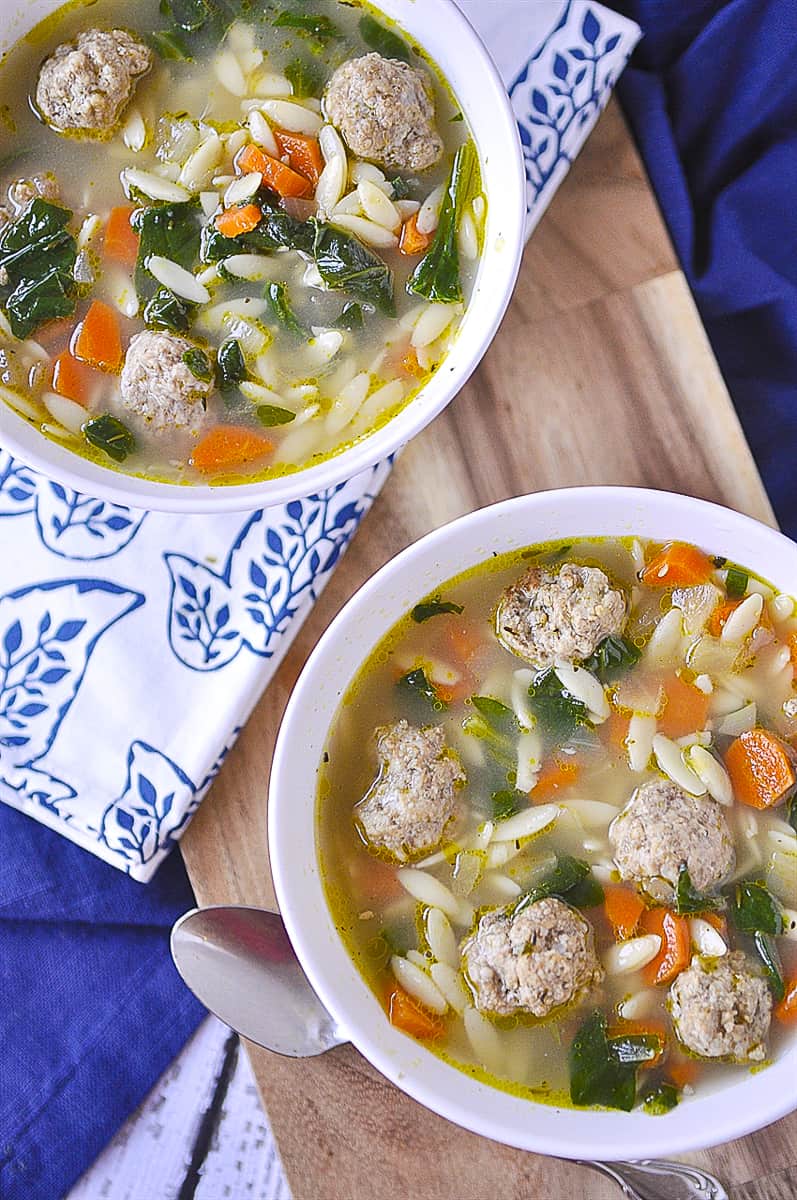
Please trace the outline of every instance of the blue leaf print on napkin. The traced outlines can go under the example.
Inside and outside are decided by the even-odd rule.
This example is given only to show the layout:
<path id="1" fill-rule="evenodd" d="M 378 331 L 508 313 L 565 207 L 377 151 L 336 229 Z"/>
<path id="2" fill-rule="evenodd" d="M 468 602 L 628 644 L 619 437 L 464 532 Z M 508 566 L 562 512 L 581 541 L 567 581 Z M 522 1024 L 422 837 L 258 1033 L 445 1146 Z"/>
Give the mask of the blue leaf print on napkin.
<path id="1" fill-rule="evenodd" d="M 37 477 L 31 469 L 11 457 L 7 452 L 0 450 L 0 517 L 15 516 L 33 511 L 36 505 L 37 489 Z"/>
<path id="2" fill-rule="evenodd" d="M 110 804 L 103 815 L 100 837 L 107 847 L 118 854 L 129 863 L 143 865 L 170 847 L 177 833 L 189 818 L 191 810 L 188 804 L 195 791 L 194 784 L 178 765 L 160 751 L 142 741 L 135 741 L 130 746 L 127 758 L 127 777 L 121 795 Z"/>

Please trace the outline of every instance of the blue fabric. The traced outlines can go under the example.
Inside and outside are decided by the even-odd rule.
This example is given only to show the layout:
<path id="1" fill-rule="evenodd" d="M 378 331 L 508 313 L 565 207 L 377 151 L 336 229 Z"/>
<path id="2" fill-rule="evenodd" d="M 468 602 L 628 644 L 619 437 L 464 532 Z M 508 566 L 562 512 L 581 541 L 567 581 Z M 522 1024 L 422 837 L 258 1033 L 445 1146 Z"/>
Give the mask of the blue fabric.
<path id="1" fill-rule="evenodd" d="M 620 93 L 714 349 L 779 520 L 789 536 L 797 537 L 797 496 L 793 466 L 797 443 L 797 240 L 794 211 L 797 182 L 797 5 L 793 0 L 614 0 L 613 7 L 640 23 L 645 34 L 620 85 Z"/>
<path id="2" fill-rule="evenodd" d="M 88 1166 L 169 1065 L 205 1013 L 177 976 L 168 952 L 168 931 L 175 918 L 194 903 L 180 855 L 173 854 L 146 888 L 26 817 L 0 804 L 0 1197 L 4 1200 L 58 1200 Z"/>

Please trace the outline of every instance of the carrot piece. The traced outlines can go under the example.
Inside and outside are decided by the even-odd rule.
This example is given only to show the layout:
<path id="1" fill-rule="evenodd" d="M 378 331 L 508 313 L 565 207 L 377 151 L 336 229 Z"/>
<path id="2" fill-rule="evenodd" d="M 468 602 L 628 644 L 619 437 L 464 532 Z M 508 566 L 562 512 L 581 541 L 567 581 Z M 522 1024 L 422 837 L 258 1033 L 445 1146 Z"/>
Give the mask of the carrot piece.
<path id="1" fill-rule="evenodd" d="M 774 1008 L 774 1014 L 782 1023 L 789 1024 L 793 1024 L 797 1023 L 797 973 L 791 979 L 786 982 L 786 987 L 784 997 Z"/>
<path id="2" fill-rule="evenodd" d="M 415 213 L 404 222 L 400 236 L 399 249 L 401 253 L 407 256 L 413 256 L 424 253 L 428 250 L 434 238 L 434 234 L 426 234 L 418 230 L 417 223 L 419 214 Z"/>
<path id="3" fill-rule="evenodd" d="M 197 444 L 191 456 L 190 463 L 200 472 L 210 474 L 223 471 L 255 461 L 269 453 L 274 447 L 271 441 L 253 430 L 243 427 L 228 425 L 217 425 Z"/>
<path id="4" fill-rule="evenodd" d="M 120 325 L 117 313 L 108 305 L 100 301 L 93 301 L 84 320 L 76 329 L 71 349 L 73 356 L 99 370 L 109 373 L 116 373 L 121 370 L 124 356 L 121 341 Z"/>
<path id="5" fill-rule="evenodd" d="M 414 347 L 410 346 L 401 358 L 400 363 L 400 368 L 408 375 L 418 377 L 423 377 L 426 373 L 419 363 L 417 353 Z"/>
<path id="6" fill-rule="evenodd" d="M 216 228 L 224 237 L 233 238 L 252 231 L 258 226 L 262 217 L 262 211 L 257 205 L 250 204 L 242 206 L 230 208 L 219 214 L 215 219 Z"/>
<path id="7" fill-rule="evenodd" d="M 357 865 L 357 884 L 369 901 L 386 903 L 405 893 L 396 876 L 395 868 L 367 853 L 363 853 Z"/>
<path id="8" fill-rule="evenodd" d="M 604 908 L 608 919 L 613 928 L 616 941 L 625 941 L 633 936 L 646 907 L 644 902 L 635 891 L 629 888 L 618 886 L 604 886 Z"/>
<path id="9" fill-rule="evenodd" d="M 422 1040 L 432 1040 L 440 1038 L 443 1034 L 445 1026 L 442 1019 L 428 1010 L 401 988 L 397 987 L 391 993 L 388 1001 L 390 1022 L 395 1027 L 415 1038 Z"/>
<path id="10" fill-rule="evenodd" d="M 707 627 L 708 631 L 712 636 L 719 637 L 727 621 L 733 612 L 741 603 L 741 599 L 729 600 L 719 603 L 710 615 Z"/>
<path id="11" fill-rule="evenodd" d="M 576 762 L 555 758 L 543 766 L 540 772 L 536 783 L 530 794 L 534 803 L 547 802 L 560 791 L 576 783 L 581 772 L 581 765 Z"/>
<path id="12" fill-rule="evenodd" d="M 599 734 L 607 744 L 617 750 L 624 751 L 626 740 L 629 734 L 630 716 L 626 713 L 622 713 L 616 710 L 612 710 L 608 719 L 598 727 Z"/>
<path id="13" fill-rule="evenodd" d="M 662 683 L 667 701 L 658 724 L 658 731 L 670 738 L 678 738 L 704 728 L 708 717 L 710 697 L 677 675 L 673 675 Z"/>
<path id="14" fill-rule="evenodd" d="M 104 239 L 104 251 L 105 257 L 127 266 L 134 266 L 137 260 L 139 245 L 139 237 L 130 223 L 130 218 L 135 210 L 133 206 L 118 206 L 111 210 L 105 230 Z"/>
<path id="15" fill-rule="evenodd" d="M 236 167 L 242 174 L 261 173 L 266 185 L 283 197 L 292 197 L 311 198 L 314 192 L 314 187 L 308 179 L 277 159 L 268 155 L 259 147 L 251 143 L 241 152 L 236 161 Z"/>
<path id="16" fill-rule="evenodd" d="M 291 167 L 306 178 L 316 187 L 325 165 L 318 139 L 314 137 L 291 132 L 282 129 L 273 131 L 280 152 L 289 156 Z"/>
<path id="17" fill-rule="evenodd" d="M 646 986 L 667 983 L 690 964 L 690 936 L 688 920 L 663 907 L 645 910 L 640 919 L 640 926 L 643 932 L 660 935 L 662 945 L 659 953 L 642 971 Z"/>
<path id="18" fill-rule="evenodd" d="M 699 1073 L 699 1064 L 692 1059 L 680 1055 L 668 1064 L 667 1073 L 670 1080 L 679 1090 L 691 1085 L 696 1081 Z"/>
<path id="19" fill-rule="evenodd" d="M 88 408 L 91 396 L 92 386 L 98 377 L 91 367 L 75 358 L 69 351 L 65 351 L 55 359 L 52 383 L 53 391 Z"/>
<path id="20" fill-rule="evenodd" d="M 711 559 L 700 550 L 686 543 L 671 542 L 645 566 L 640 578 L 647 586 L 665 588 L 696 585 L 708 581 L 714 568 Z"/>
<path id="21" fill-rule="evenodd" d="M 631 1020 L 621 1019 L 617 1024 L 611 1025 L 607 1032 L 609 1038 L 628 1036 L 646 1036 L 650 1035 L 660 1038 L 661 1048 L 654 1058 L 642 1064 L 643 1069 L 654 1067 L 660 1062 L 666 1052 L 667 1042 L 667 1030 L 664 1022 L 653 1019 L 641 1020 Z"/>
<path id="22" fill-rule="evenodd" d="M 757 809 L 765 809 L 774 807 L 784 800 L 795 784 L 795 770 L 784 743 L 768 730 L 758 727 L 741 734 L 729 747 L 725 755 L 725 762 L 736 798 L 742 803 Z"/>
<path id="23" fill-rule="evenodd" d="M 448 644 L 459 665 L 467 666 L 472 660 L 485 643 L 485 636 L 477 627 L 465 621 L 449 624 L 446 631 Z"/>

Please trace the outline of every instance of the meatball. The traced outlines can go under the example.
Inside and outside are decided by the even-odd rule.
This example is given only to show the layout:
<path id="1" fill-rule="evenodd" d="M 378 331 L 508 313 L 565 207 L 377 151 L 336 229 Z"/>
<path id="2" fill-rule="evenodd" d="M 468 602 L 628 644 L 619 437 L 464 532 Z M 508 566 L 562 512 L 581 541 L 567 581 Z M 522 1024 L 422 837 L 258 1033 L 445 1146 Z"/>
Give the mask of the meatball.
<path id="1" fill-rule="evenodd" d="M 564 563 L 556 575 L 540 567 L 533 567 L 503 592 L 496 614 L 496 630 L 498 638 L 507 649 L 539 670 L 551 668 L 558 658 L 570 661 L 587 659 L 605 638 L 620 631 L 626 615 L 626 602 L 622 592 L 612 588 L 606 575 L 600 569 Z"/>
<path id="2" fill-rule="evenodd" d="M 36 105 L 44 121 L 58 132 L 81 132 L 96 135 L 108 133 L 118 122 L 133 93 L 137 80 L 151 68 L 152 52 L 124 31 L 91 29 L 80 34 L 76 42 L 60 45 L 42 66 L 36 90 Z"/>
<path id="3" fill-rule="evenodd" d="M 515 912 L 513 906 L 491 911 L 481 918 L 475 933 L 462 944 L 461 953 L 466 974 L 475 992 L 477 1009 L 502 1016 L 523 1011 L 542 1019 L 554 1010 L 582 998 L 603 979 L 604 972 L 595 954 L 592 926 L 580 913 L 558 898 L 544 898 Z"/>
<path id="4" fill-rule="evenodd" d="M 735 865 L 734 843 L 722 807 L 711 798 L 690 796 L 670 780 L 658 779 L 641 786 L 611 825 L 609 833 L 616 864 L 623 879 L 635 881 L 654 899 L 666 903 L 672 899 L 681 866 L 686 864 L 692 884 L 698 891 L 705 892 L 718 888 L 731 873 Z"/>
<path id="5" fill-rule="evenodd" d="M 363 158 L 373 160 L 391 169 L 415 173 L 427 170 L 439 161 L 443 153 L 443 142 L 435 127 L 435 105 L 431 82 L 426 73 L 399 61 L 384 58 L 376 52 L 348 62 L 335 71 L 328 85 L 325 97 L 326 113 L 330 122 L 339 128 L 352 152 Z"/>
<path id="6" fill-rule="evenodd" d="M 754 972 L 744 954 L 738 951 L 719 958 L 695 957 L 689 967 L 678 975 L 669 990 L 669 1007 L 678 1038 L 687 1049 L 701 1057 L 744 1062 L 762 1061 L 767 1054 L 766 1040 L 770 1023 L 772 1004 L 770 991 L 765 980 Z"/>
<path id="7" fill-rule="evenodd" d="M 196 348 L 191 342 L 168 333 L 143 331 L 131 340 L 122 372 L 120 390 L 122 404 L 126 410 L 144 419 L 154 431 L 188 427 L 195 430 L 201 421 L 212 384 L 196 377 L 184 360 L 186 353 Z"/>
<path id="8" fill-rule="evenodd" d="M 443 728 L 416 729 L 402 719 L 397 724 L 377 730 L 377 751 L 380 762 L 379 775 L 364 798 L 355 808 L 355 817 L 365 837 L 372 848 L 404 861 L 435 849 L 457 814 L 457 789 L 465 782 L 465 774 L 456 756 L 447 748 Z"/>

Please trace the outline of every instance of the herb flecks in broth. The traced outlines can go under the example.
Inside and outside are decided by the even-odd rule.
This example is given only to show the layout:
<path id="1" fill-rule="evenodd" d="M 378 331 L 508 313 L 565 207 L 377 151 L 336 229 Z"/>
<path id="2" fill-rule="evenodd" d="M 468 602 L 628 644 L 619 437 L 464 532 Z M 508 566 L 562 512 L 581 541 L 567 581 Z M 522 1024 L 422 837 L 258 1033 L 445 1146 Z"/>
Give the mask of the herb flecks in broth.
<path id="1" fill-rule="evenodd" d="M 742 567 L 685 544 L 585 538 L 566 545 L 531 547 L 442 584 L 387 635 L 350 689 L 330 734 L 317 803 L 319 851 L 331 909 L 354 960 L 386 1008 L 385 1018 L 455 1067 L 529 1099 L 666 1113 L 692 1091 L 708 1089 L 780 1055 L 797 1006 L 797 832 L 794 827 L 797 708 L 792 650 L 797 641 L 794 603 Z M 377 762 L 375 738 L 387 732 L 402 773 Z M 439 763 L 456 782 L 450 793 L 440 788 Z M 364 804 L 380 812 L 376 824 L 360 820 Z M 388 820 L 398 839 L 388 848 L 383 836 Z M 418 753 L 429 737 L 436 751 Z"/>
<path id="2" fill-rule="evenodd" d="M 477 271 L 486 212 L 478 161 L 467 127 L 450 119 L 458 109 L 436 67 L 374 11 L 329 0 L 306 7 L 227 0 L 143 0 L 132 15 L 115 0 L 67 6 L 11 51 L 0 71 L 0 109 L 7 114 L 3 160 L 9 205 L 0 205 L 0 350 L 3 354 L 2 397 L 15 411 L 74 451 L 136 475 L 184 483 L 233 483 L 281 475 L 338 453 L 393 417 L 437 370 L 458 332 Z M 171 364 L 204 353 L 217 377 L 194 420 L 174 420 L 170 406 L 142 404 L 126 373 L 108 371 L 79 355 L 74 332 L 97 301 L 113 316 L 106 334 L 126 351 L 145 330 L 163 335 L 164 354 L 153 396 L 180 387 Z M 107 416 L 128 427 L 131 439 L 123 459 L 85 429 Z M 233 384 L 224 364 L 234 340 L 243 360 Z M 432 283 L 419 291 L 410 282 L 419 264 Z M 30 178 L 14 178 L 21 146 Z M 19 93 L 24 79 L 39 120 Z"/>

